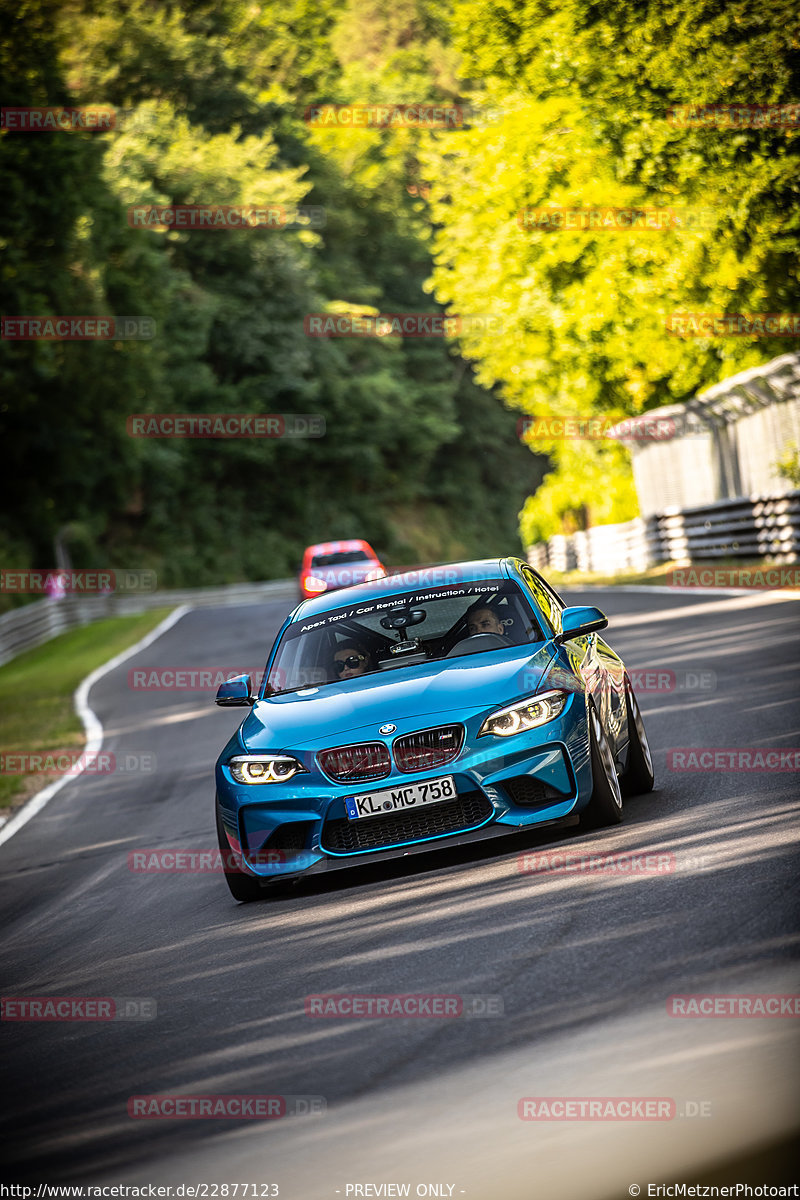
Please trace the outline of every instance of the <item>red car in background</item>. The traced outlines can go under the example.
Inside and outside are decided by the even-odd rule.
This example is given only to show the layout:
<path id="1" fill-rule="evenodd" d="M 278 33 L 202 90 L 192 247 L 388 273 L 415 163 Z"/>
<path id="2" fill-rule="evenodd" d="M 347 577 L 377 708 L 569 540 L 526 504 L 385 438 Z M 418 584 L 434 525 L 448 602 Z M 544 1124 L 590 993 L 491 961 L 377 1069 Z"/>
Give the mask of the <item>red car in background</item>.
<path id="1" fill-rule="evenodd" d="M 373 581 L 386 575 L 386 570 L 369 543 L 360 539 L 318 543 L 307 547 L 304 553 L 299 576 L 300 597 L 307 599 L 323 593 L 356 584 Z"/>

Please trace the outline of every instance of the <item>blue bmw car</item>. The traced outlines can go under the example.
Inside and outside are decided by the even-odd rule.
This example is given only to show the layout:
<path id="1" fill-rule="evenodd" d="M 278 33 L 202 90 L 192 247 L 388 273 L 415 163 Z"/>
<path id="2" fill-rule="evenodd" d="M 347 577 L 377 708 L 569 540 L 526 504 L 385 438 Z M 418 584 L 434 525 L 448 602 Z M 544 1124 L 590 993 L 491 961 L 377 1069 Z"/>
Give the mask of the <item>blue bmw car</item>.
<path id="1" fill-rule="evenodd" d="M 623 795 L 650 791 L 654 784 L 652 760 L 639 707 L 623 663 L 600 635 L 608 620 L 596 607 L 568 607 L 538 573 L 518 558 L 448 564 L 392 576 L 302 602 L 289 614 L 273 645 L 259 692 L 254 696 L 249 675 L 229 680 L 218 689 L 216 703 L 250 710 L 216 762 L 217 828 L 229 889 L 240 902 L 263 897 L 278 884 L 315 873 L 499 837 L 572 819 L 594 828 L 622 820 Z"/>

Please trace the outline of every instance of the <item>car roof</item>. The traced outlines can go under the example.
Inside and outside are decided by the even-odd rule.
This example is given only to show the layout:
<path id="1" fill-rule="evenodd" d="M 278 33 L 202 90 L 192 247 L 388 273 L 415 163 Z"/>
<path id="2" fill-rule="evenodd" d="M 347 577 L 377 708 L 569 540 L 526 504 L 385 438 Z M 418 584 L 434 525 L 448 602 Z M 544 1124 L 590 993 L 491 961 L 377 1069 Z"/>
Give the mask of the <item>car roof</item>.
<path id="1" fill-rule="evenodd" d="M 371 549 L 369 543 L 362 539 L 350 539 L 346 540 L 332 541 L 312 544 L 307 547 L 305 553 L 318 554 L 327 554 L 366 548 Z"/>
<path id="2" fill-rule="evenodd" d="M 354 603 L 365 602 L 384 597 L 396 589 L 400 591 L 412 591 L 439 585 L 445 586 L 496 578 L 503 578 L 515 575 L 517 570 L 517 560 L 512 558 L 493 558 L 472 561 L 444 563 L 405 570 L 400 569 L 382 579 L 335 590 L 302 602 L 292 615 L 292 621 L 309 617 Z"/>

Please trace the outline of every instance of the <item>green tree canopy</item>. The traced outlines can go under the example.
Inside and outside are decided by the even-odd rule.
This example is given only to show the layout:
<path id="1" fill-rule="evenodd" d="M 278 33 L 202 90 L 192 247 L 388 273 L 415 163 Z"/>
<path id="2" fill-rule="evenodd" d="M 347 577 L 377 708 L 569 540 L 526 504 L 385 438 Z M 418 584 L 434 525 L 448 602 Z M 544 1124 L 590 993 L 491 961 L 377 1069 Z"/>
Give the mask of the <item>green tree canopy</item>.
<path id="1" fill-rule="evenodd" d="M 501 316 L 509 336 L 464 339 L 482 385 L 500 388 L 508 403 L 526 413 L 619 417 L 688 398 L 701 387 L 783 352 L 786 341 L 767 337 L 684 338 L 667 331 L 673 313 L 784 313 L 798 310 L 798 127 L 685 127 L 668 116 L 674 105 L 785 104 L 797 100 L 797 27 L 788 7 L 764 9 L 750 4 L 597 4 L 573 0 L 554 8 L 544 1 L 456 0 L 453 38 L 465 56 L 463 70 L 481 86 L 477 96 L 498 110 L 499 120 L 454 139 L 439 138 L 424 162 L 436 222 L 434 292 L 440 303 Z M 555 467 L 544 487 L 527 505 L 522 531 L 529 538 L 545 537 L 581 512 L 591 521 L 624 519 L 636 511 L 628 464 L 617 445 L 542 441 Z M 674 222 L 663 230 L 558 229 L 547 225 L 547 210 L 674 209 Z"/>

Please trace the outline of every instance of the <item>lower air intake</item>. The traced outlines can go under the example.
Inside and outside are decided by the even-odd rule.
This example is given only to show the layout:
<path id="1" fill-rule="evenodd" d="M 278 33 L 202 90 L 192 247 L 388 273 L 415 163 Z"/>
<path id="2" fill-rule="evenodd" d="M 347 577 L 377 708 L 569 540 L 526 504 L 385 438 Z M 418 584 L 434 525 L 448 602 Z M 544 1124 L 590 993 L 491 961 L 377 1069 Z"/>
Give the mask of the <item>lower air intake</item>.
<path id="1" fill-rule="evenodd" d="M 502 785 L 512 802 L 517 805 L 530 807 L 547 804 L 555 800 L 569 798 L 564 794 L 541 780 L 529 775 L 522 775 L 501 781 Z"/>
<path id="2" fill-rule="evenodd" d="M 347 819 L 334 819 L 326 821 L 323 827 L 321 843 L 323 849 L 333 853 L 344 854 L 389 848 L 425 839 L 441 837 L 477 828 L 487 822 L 493 814 L 492 805 L 481 791 L 471 791 L 459 795 L 456 799 L 427 805 L 420 809 L 393 813 L 389 815 L 351 821 Z"/>

